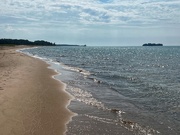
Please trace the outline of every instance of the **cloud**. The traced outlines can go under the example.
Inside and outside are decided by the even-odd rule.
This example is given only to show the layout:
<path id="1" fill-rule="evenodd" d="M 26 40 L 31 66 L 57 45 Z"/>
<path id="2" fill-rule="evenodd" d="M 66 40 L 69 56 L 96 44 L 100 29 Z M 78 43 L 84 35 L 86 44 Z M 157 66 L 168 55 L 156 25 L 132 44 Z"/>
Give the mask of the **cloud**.
<path id="1" fill-rule="evenodd" d="M 5 32 L 9 32 L 7 33 L 12 32 L 14 31 L 14 28 L 12 26 L 8 25 L 6 25 L 5 30 Z"/>
<path id="2" fill-rule="evenodd" d="M 180 0 L 80 0 L 34 0 L 1 0 L 0 3 L 1 6 L 0 11 L 0 28 L 4 30 L 0 32 L 0 36 L 7 37 L 14 33 L 14 37 L 24 36 L 26 38 L 35 39 L 39 38 L 42 39 L 45 37 L 50 40 L 52 39 L 58 42 L 62 36 L 61 41 L 69 42 L 70 38 L 74 41 L 84 41 L 89 40 L 98 42 L 98 39 L 102 39 L 105 37 L 107 40 L 111 38 L 115 42 L 120 36 L 127 40 L 130 36 L 138 38 L 135 40 L 139 41 L 139 36 L 148 37 L 152 39 L 158 35 L 162 35 L 168 37 L 167 35 L 178 35 L 180 27 Z"/>
<path id="3" fill-rule="evenodd" d="M 16 0 L 5 0 L 0 2 L 1 6 L 0 13 L 0 18 L 6 17 L 7 19 L 9 16 L 9 20 L 5 20 L 8 22 L 11 21 L 17 23 L 22 23 L 22 21 L 16 21 L 19 20 L 24 20 L 24 23 L 41 23 L 44 21 L 51 23 L 54 22 L 65 23 L 88 24 L 105 24 L 128 25 L 149 25 L 147 24 L 155 25 L 159 23 L 165 24 L 172 24 L 180 21 L 180 16 L 179 12 L 180 6 L 180 1 L 176 0 L 167 1 L 167 0 L 135 0 L 137 1 L 131 0 L 87 0 L 83 1 L 75 0 L 48 0 L 45 2 L 42 0 L 31 0 L 33 1 L 25 0 L 20 0 L 22 1 Z"/>
<path id="4" fill-rule="evenodd" d="M 96 23 L 113 23 L 121 24 L 123 21 L 128 24 L 132 19 L 132 22 L 136 22 L 136 18 L 142 18 L 137 20 L 141 21 L 140 22 L 146 21 L 153 19 L 161 20 L 164 19 L 171 19 L 175 20 L 175 18 L 169 18 L 176 16 L 176 19 L 179 19 L 180 13 L 179 9 L 180 7 L 180 2 L 175 0 L 170 1 L 160 0 L 149 1 L 135 0 L 137 1 L 131 0 L 120 0 L 122 1 L 116 0 L 112 1 L 104 0 L 97 1 L 93 0 L 88 0 L 81 2 L 77 0 L 69 1 L 71 0 L 60 0 L 62 1 L 54 0 L 49 0 L 45 2 L 41 0 L 32 1 L 26 0 L 20 1 L 16 0 L 12 1 L 10 0 L 5 1 L 1 1 L 2 8 L 0 10 L 2 15 L 12 16 L 16 16 L 24 18 L 32 18 L 32 20 L 37 20 L 37 19 L 41 20 L 52 19 L 66 22 L 68 20 L 73 22 L 76 20 L 77 23 L 89 23 L 87 24 Z"/>

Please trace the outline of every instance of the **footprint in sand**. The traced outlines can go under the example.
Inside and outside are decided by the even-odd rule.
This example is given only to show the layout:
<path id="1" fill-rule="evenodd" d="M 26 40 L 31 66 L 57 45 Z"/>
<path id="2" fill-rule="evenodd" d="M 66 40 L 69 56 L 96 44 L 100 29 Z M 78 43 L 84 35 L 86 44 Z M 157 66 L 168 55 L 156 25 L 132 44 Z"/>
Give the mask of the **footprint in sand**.
<path id="1" fill-rule="evenodd" d="M 1 86 L 0 89 L 0 90 L 4 90 Z"/>

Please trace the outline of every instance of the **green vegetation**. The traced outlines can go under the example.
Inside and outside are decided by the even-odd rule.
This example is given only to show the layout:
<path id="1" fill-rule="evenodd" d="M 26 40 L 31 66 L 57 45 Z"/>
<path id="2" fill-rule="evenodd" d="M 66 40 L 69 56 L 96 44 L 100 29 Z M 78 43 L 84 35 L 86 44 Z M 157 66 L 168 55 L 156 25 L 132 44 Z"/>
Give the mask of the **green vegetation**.
<path id="1" fill-rule="evenodd" d="M 163 44 L 159 43 L 158 44 L 154 43 L 145 43 L 147 44 L 143 44 L 143 46 L 163 46 Z"/>
<path id="2" fill-rule="evenodd" d="M 22 39 L 0 39 L 0 46 L 5 45 L 24 45 L 39 46 L 54 46 L 57 44 L 53 43 L 46 41 L 42 40 L 38 40 L 33 42 L 28 40 Z"/>

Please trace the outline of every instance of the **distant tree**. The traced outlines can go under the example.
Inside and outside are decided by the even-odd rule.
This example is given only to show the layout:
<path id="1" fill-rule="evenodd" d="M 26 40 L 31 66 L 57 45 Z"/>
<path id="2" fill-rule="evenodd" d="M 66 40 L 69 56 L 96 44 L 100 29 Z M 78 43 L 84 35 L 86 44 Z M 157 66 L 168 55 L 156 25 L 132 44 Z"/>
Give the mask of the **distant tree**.
<path id="1" fill-rule="evenodd" d="M 163 46 L 163 44 L 159 43 L 158 44 L 154 43 L 145 43 L 147 44 L 143 44 L 143 46 Z"/>
<path id="2" fill-rule="evenodd" d="M 47 42 L 49 41 L 39 40 L 33 42 L 26 39 L 0 39 L 0 45 L 30 45 L 45 46 L 53 46 L 57 45 L 55 43 Z"/>

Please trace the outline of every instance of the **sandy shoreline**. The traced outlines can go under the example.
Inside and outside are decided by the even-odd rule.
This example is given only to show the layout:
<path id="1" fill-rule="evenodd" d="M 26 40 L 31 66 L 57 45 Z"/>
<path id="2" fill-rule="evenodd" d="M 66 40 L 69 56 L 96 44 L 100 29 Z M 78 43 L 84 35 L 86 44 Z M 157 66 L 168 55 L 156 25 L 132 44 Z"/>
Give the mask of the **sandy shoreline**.
<path id="1" fill-rule="evenodd" d="M 47 68 L 48 64 L 40 60 L 39 60 L 14 51 L 19 48 L 1 47 L 0 50 L 0 134 L 7 135 L 62 135 L 66 130 L 66 124 L 72 117 L 73 113 L 69 111 L 66 107 L 72 97 L 64 91 L 65 85 L 54 79 L 52 79 L 52 75 L 57 74 L 52 70 Z"/>

